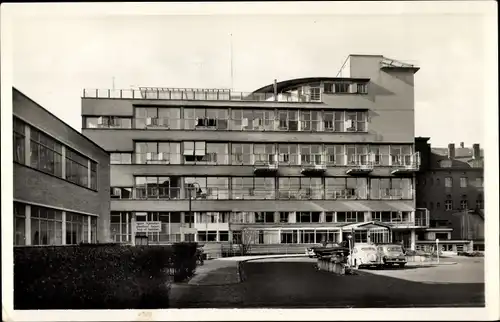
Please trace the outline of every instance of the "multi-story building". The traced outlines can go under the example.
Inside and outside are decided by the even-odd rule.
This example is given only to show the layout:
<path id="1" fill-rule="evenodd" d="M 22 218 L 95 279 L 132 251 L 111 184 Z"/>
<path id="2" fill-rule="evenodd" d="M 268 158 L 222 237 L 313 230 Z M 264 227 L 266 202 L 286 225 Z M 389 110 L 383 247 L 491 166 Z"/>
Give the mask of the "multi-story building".
<path id="1" fill-rule="evenodd" d="M 414 247 L 416 231 L 429 226 L 426 209 L 415 209 L 414 177 L 419 165 L 419 156 L 414 147 L 414 75 L 420 68 L 376 55 L 350 55 L 336 77 L 312 77 L 275 82 L 250 93 L 241 93 L 223 89 L 200 89 L 144 88 L 124 90 L 84 90 L 82 101 L 83 133 L 111 153 L 111 226 L 113 238 L 121 242 L 133 241 L 135 221 L 161 221 L 161 232 L 149 233 L 149 243 L 194 240 L 201 242 L 245 243 L 245 234 L 249 234 L 253 245 L 301 247 L 305 244 L 326 241 L 339 241 L 351 234 L 354 241 L 403 242 L 409 247 Z"/>
<path id="2" fill-rule="evenodd" d="M 483 187 L 484 165 L 483 152 L 478 144 L 473 144 L 472 148 L 466 148 L 462 142 L 457 149 L 451 142 L 447 148 L 432 148 L 428 142 L 429 138 L 418 137 L 416 141 L 416 150 L 420 153 L 422 161 L 420 170 L 417 174 L 417 206 L 429 209 L 430 213 L 430 226 L 425 235 L 421 234 L 417 240 L 432 240 L 439 239 L 447 251 L 459 251 L 472 244 L 474 249 L 484 249 L 484 196 Z M 425 244 L 426 242 L 419 242 L 417 244 Z"/>
<path id="3" fill-rule="evenodd" d="M 13 156 L 14 206 L 14 245 L 63 245 L 109 241 L 110 209 L 109 186 L 110 171 L 109 154 L 87 138 L 72 128 L 18 90 L 13 87 Z"/>

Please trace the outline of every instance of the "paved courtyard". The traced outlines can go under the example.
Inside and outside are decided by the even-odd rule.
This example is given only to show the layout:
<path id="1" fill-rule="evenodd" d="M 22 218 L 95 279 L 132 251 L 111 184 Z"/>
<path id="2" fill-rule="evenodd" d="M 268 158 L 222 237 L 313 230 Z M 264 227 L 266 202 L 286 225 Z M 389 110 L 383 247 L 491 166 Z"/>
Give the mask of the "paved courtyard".
<path id="1" fill-rule="evenodd" d="M 451 259 L 457 264 L 426 267 L 410 267 L 403 269 L 375 270 L 359 270 L 356 275 L 338 276 L 328 272 L 318 271 L 314 268 L 315 259 L 303 258 L 286 258 L 284 259 L 268 259 L 244 262 L 239 273 L 236 263 L 228 261 L 224 265 L 220 262 L 208 261 L 198 277 L 191 283 L 173 285 L 170 307 L 179 308 L 324 308 L 352 307 L 360 308 L 395 307 L 459 307 L 484 306 L 484 258 L 457 258 Z M 241 273 L 242 283 L 236 276 Z"/>

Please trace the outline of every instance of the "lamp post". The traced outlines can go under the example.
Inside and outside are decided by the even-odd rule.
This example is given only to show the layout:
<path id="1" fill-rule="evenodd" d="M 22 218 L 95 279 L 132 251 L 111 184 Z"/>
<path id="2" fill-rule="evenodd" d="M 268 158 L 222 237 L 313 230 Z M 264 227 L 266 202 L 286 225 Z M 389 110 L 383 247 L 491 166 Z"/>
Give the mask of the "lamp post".
<path id="1" fill-rule="evenodd" d="M 352 234 L 350 234 L 346 237 L 348 238 L 349 248 L 350 260 L 351 258 L 350 262 L 351 261 L 350 265 L 352 266 L 352 245 L 351 247 Z"/>

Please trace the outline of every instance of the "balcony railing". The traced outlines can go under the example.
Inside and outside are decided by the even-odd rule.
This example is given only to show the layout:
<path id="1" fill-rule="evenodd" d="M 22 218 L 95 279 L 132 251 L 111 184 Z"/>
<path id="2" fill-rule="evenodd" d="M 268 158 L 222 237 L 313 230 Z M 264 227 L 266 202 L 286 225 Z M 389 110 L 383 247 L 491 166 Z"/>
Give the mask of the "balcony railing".
<path id="1" fill-rule="evenodd" d="M 192 193 L 192 200 L 381 200 L 412 200 L 412 194 L 408 192 L 408 196 L 404 196 L 399 189 L 392 189 L 384 195 L 378 198 L 370 198 L 370 195 L 363 189 L 327 189 L 326 191 L 322 188 L 302 188 L 280 189 L 248 188 L 236 188 L 231 190 L 226 188 L 210 187 L 202 187 L 201 189 L 197 189 L 196 193 Z M 120 193 L 112 194 L 112 199 L 124 199 L 147 200 L 154 199 L 177 200 L 187 200 L 189 197 L 188 189 L 182 189 L 179 187 L 138 187 L 129 189 L 130 193 Z"/>
<path id="2" fill-rule="evenodd" d="M 83 94 L 83 98 L 99 98 L 122 99 L 166 100 L 189 100 L 212 101 L 242 101 L 265 102 L 301 102 L 305 103 L 312 102 L 318 102 L 314 97 L 307 95 L 301 95 L 289 93 L 280 93 L 276 95 L 269 93 L 238 92 L 220 89 L 186 89 L 164 88 L 141 88 L 139 89 L 84 89 Z"/>
<path id="3" fill-rule="evenodd" d="M 415 152 L 417 153 L 406 155 L 401 155 L 391 156 L 391 165 L 395 168 L 392 172 L 393 174 L 411 172 L 418 171 L 420 167 L 420 152 Z"/>

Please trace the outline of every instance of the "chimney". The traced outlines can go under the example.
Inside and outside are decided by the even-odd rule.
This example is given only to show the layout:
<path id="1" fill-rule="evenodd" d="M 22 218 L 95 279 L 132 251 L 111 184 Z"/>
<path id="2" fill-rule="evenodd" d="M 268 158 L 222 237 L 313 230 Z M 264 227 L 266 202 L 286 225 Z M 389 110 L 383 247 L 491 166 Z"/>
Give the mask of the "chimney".
<path id="1" fill-rule="evenodd" d="M 464 148 L 464 142 L 460 142 L 460 148 Z"/>
<path id="2" fill-rule="evenodd" d="M 479 159 L 480 157 L 480 145 L 478 144 L 473 144 L 473 159 Z"/>
<path id="3" fill-rule="evenodd" d="M 455 157 L 455 145 L 453 143 L 449 143 L 451 144 L 448 144 L 448 158 L 450 159 L 454 159 Z"/>
<path id="4" fill-rule="evenodd" d="M 274 79 L 273 87 L 274 93 L 274 98 L 276 102 L 278 100 L 277 85 L 277 79 Z"/>

